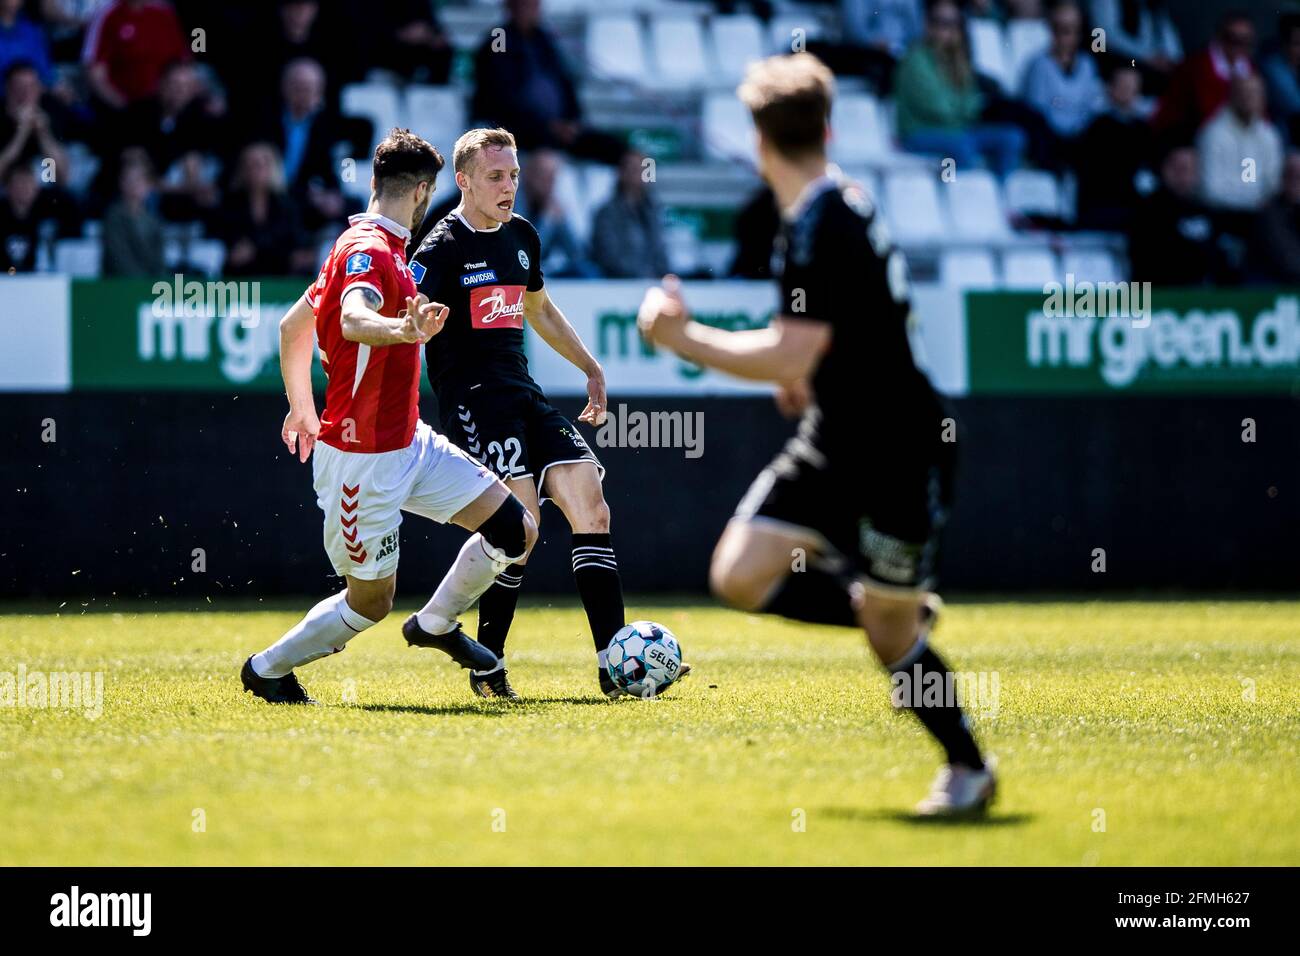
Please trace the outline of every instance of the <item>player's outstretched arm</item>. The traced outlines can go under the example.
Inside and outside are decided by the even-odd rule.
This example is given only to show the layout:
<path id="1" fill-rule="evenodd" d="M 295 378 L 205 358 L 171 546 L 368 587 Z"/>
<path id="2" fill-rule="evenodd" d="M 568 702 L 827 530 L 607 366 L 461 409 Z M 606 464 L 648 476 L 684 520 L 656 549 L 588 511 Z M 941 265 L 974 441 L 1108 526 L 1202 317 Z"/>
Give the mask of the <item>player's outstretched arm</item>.
<path id="1" fill-rule="evenodd" d="M 345 292 L 341 306 L 341 322 L 343 337 L 349 341 L 379 347 L 401 344 L 417 343 L 422 344 L 442 329 L 448 314 L 448 308 L 440 303 L 429 302 L 423 294 L 407 299 L 405 312 L 399 317 L 391 318 L 378 314 L 383 303 L 379 295 L 370 287 L 356 286 Z"/>
<path id="2" fill-rule="evenodd" d="M 314 404 L 311 375 L 314 340 L 314 314 L 304 295 L 297 300 L 280 322 L 280 367 L 290 408 L 282 427 L 282 439 L 291 454 L 297 454 L 301 462 L 308 460 L 320 429 L 320 424 Z"/>
<path id="3" fill-rule="evenodd" d="M 828 324 L 777 316 L 768 328 L 733 332 L 706 326 L 692 320 L 682 297 L 678 280 L 670 275 L 661 287 L 654 287 L 647 292 L 638 314 L 638 325 L 646 341 L 669 349 L 689 361 L 747 379 L 782 383 L 806 379 L 830 344 L 831 330 Z"/>
<path id="4" fill-rule="evenodd" d="M 577 332 L 550 298 L 546 288 L 533 292 L 524 292 L 524 310 L 526 319 L 548 345 L 587 376 L 588 405 L 578 417 L 579 421 L 599 426 L 604 423 L 608 406 L 604 373 L 599 363 L 586 347 Z"/>

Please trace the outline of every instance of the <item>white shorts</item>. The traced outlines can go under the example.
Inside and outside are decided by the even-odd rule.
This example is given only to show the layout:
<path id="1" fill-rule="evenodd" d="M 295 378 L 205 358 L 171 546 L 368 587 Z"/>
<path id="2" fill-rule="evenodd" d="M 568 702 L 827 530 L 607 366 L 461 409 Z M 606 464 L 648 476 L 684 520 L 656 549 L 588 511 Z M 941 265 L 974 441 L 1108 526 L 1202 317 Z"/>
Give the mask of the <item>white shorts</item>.
<path id="1" fill-rule="evenodd" d="M 379 453 L 346 452 L 318 441 L 313 454 L 313 475 L 318 504 L 324 513 L 324 546 L 336 573 L 369 581 L 394 574 L 399 560 L 399 528 L 404 510 L 444 524 L 498 481 L 490 471 L 468 457 L 445 437 L 419 420 L 412 443 L 404 449 Z"/>

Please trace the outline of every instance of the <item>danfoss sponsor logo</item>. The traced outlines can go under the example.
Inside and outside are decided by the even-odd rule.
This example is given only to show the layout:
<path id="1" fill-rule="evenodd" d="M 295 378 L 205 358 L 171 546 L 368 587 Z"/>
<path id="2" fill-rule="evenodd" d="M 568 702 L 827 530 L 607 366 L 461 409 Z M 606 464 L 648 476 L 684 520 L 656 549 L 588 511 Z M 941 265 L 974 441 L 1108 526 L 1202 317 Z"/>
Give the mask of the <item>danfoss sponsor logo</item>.
<path id="1" fill-rule="evenodd" d="M 472 306 L 473 324 L 477 327 L 499 327 L 522 328 L 524 309 L 524 288 L 520 286 L 505 287 L 498 286 L 474 291 Z"/>

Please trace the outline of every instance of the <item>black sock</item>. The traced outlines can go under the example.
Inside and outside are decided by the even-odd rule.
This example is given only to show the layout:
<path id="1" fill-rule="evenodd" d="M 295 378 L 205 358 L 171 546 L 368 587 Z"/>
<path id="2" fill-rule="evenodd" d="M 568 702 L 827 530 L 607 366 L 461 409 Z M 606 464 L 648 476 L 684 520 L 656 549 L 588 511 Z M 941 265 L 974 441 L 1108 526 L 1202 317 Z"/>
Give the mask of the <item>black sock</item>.
<path id="1" fill-rule="evenodd" d="M 898 664 L 890 667 L 893 705 L 897 708 L 907 707 L 912 710 L 945 751 L 948 762 L 981 769 L 984 764 L 965 715 L 955 698 L 955 683 L 949 680 L 950 673 L 946 663 L 927 645 L 919 654 L 909 654 Z"/>
<path id="2" fill-rule="evenodd" d="M 573 569 L 576 585 L 587 615 L 595 647 L 598 652 L 604 650 L 615 633 L 624 626 L 624 606 L 620 577 L 609 533 L 573 533 L 572 538 Z"/>
<path id="3" fill-rule="evenodd" d="M 809 623 L 825 624 L 849 627 L 861 627 L 851 604 L 849 592 L 840 578 L 827 571 L 814 567 L 802 571 L 791 572 L 773 593 L 762 610 L 766 612 Z"/>
<path id="4" fill-rule="evenodd" d="M 524 570 L 524 565 L 514 565 L 501 573 L 479 600 L 479 611 L 477 641 L 500 657 L 504 656 L 505 643 L 515 612 Z"/>

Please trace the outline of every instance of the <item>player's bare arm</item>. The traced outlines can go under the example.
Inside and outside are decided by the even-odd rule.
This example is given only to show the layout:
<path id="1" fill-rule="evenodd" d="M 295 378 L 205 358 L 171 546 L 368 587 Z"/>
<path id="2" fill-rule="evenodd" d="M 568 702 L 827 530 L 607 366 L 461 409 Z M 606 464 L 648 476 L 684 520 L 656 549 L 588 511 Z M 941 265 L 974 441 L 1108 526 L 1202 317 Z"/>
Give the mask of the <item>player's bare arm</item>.
<path id="1" fill-rule="evenodd" d="M 550 298 L 548 291 L 544 288 L 535 292 L 525 292 L 524 309 L 526 319 L 547 344 L 587 376 L 588 404 L 577 420 L 597 426 L 604 424 L 607 407 L 606 383 L 603 370 L 559 308 Z"/>
<path id="2" fill-rule="evenodd" d="M 297 454 L 301 462 L 306 462 L 319 435 L 320 423 L 315 406 L 312 388 L 311 371 L 314 347 L 314 314 L 304 295 L 296 301 L 280 322 L 280 367 L 290 408 L 282 427 L 282 439 L 291 454 Z"/>
<path id="3" fill-rule="evenodd" d="M 803 321 L 790 316 L 776 316 L 768 328 L 733 332 L 706 326 L 691 319 L 675 277 L 668 277 L 663 286 L 650 288 L 638 313 L 638 326 L 647 341 L 669 349 L 689 361 L 747 379 L 786 384 L 806 380 L 831 343 L 831 330 L 826 324 Z"/>
<path id="4" fill-rule="evenodd" d="M 373 289 L 359 286 L 349 290 L 343 297 L 341 319 L 343 335 L 346 340 L 379 347 L 408 343 L 424 344 L 441 330 L 449 313 L 446 306 L 431 302 L 422 294 L 407 299 L 405 312 L 399 317 L 391 318 L 380 315 L 378 309 L 382 307 L 382 299 Z"/>

